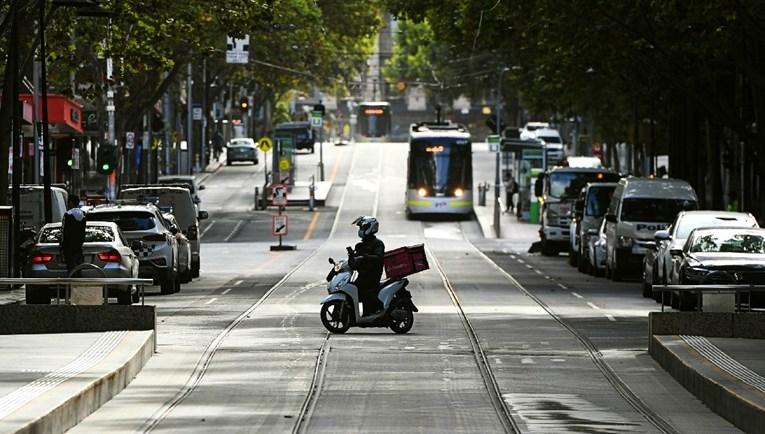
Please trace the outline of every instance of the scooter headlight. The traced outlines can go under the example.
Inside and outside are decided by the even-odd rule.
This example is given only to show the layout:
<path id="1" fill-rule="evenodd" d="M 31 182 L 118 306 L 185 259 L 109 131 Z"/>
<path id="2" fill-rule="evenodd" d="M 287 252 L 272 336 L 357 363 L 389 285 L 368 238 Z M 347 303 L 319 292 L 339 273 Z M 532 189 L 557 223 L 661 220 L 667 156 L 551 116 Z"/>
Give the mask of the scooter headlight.
<path id="1" fill-rule="evenodd" d="M 456 188 L 454 191 L 454 195 L 459 198 L 461 198 L 464 194 L 464 193 L 463 189 L 459 188 Z"/>
<path id="2" fill-rule="evenodd" d="M 427 190 L 424 188 L 419 188 L 417 192 L 419 197 L 425 197 L 427 194 Z"/>

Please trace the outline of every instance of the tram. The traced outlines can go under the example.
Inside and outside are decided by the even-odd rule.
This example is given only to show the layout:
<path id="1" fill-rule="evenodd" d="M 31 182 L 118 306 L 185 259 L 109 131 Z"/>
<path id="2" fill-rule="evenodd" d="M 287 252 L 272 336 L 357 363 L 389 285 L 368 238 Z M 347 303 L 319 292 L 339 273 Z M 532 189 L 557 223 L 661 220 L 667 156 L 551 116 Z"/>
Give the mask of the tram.
<path id="1" fill-rule="evenodd" d="M 390 103 L 386 102 L 361 102 L 358 108 L 358 139 L 362 141 L 384 141 L 389 138 L 391 130 L 391 112 Z"/>
<path id="2" fill-rule="evenodd" d="M 427 215 L 452 215 L 456 218 L 470 216 L 473 211 L 472 145 L 469 132 L 463 125 L 451 123 L 418 123 L 412 125 L 410 129 L 406 202 L 406 211 L 408 216 Z"/>

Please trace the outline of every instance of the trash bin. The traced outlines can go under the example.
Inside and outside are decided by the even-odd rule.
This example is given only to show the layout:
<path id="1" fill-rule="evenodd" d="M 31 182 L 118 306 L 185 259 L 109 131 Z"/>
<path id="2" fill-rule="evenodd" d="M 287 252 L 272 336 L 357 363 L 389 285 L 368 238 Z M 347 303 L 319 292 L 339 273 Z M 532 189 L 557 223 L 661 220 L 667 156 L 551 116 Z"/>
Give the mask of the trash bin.
<path id="1" fill-rule="evenodd" d="M 539 223 L 539 205 L 538 198 L 532 193 L 530 194 L 529 213 L 529 223 L 535 224 Z"/>

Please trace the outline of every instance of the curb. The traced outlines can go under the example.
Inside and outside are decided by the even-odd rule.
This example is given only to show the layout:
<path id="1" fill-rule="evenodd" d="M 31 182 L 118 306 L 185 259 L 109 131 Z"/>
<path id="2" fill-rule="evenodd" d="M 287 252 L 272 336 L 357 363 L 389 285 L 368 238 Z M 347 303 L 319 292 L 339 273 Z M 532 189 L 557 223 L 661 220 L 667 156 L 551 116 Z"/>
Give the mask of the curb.
<path id="1" fill-rule="evenodd" d="M 153 331 L 130 332 L 119 345 L 139 344 L 136 350 L 126 354 L 121 354 L 116 349 L 103 360 L 94 367 L 106 370 L 100 377 L 93 379 L 87 375 L 87 371 L 66 381 L 49 392 L 23 407 L 11 417 L 25 424 L 13 432 L 20 433 L 62 433 L 76 425 L 124 389 L 141 370 L 154 352 L 156 335 Z M 76 389 L 74 393 L 67 389 Z"/>
<path id="2" fill-rule="evenodd" d="M 716 413 L 723 417 L 745 432 L 760 432 L 765 424 L 765 398 L 762 393 L 752 388 L 715 366 L 676 336 L 653 335 L 649 351 L 652 357 L 685 388 Z"/>

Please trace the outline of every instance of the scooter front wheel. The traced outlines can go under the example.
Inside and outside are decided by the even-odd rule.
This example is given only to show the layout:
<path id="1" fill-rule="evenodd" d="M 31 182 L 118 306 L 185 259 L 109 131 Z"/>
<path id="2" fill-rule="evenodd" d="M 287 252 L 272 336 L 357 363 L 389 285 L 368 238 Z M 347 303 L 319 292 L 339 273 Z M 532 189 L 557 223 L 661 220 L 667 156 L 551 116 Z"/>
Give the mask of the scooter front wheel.
<path id="1" fill-rule="evenodd" d="M 324 304 L 323 304 L 320 312 L 322 324 L 324 325 L 326 329 L 332 333 L 341 334 L 345 333 L 350 328 L 350 313 L 345 302 L 338 300 L 333 300 Z"/>
<path id="2" fill-rule="evenodd" d="M 414 322 L 414 317 L 413 312 L 409 309 L 403 308 L 399 308 L 394 310 L 391 314 L 391 320 L 390 329 L 397 334 L 404 334 L 408 332 L 412 327 Z"/>

